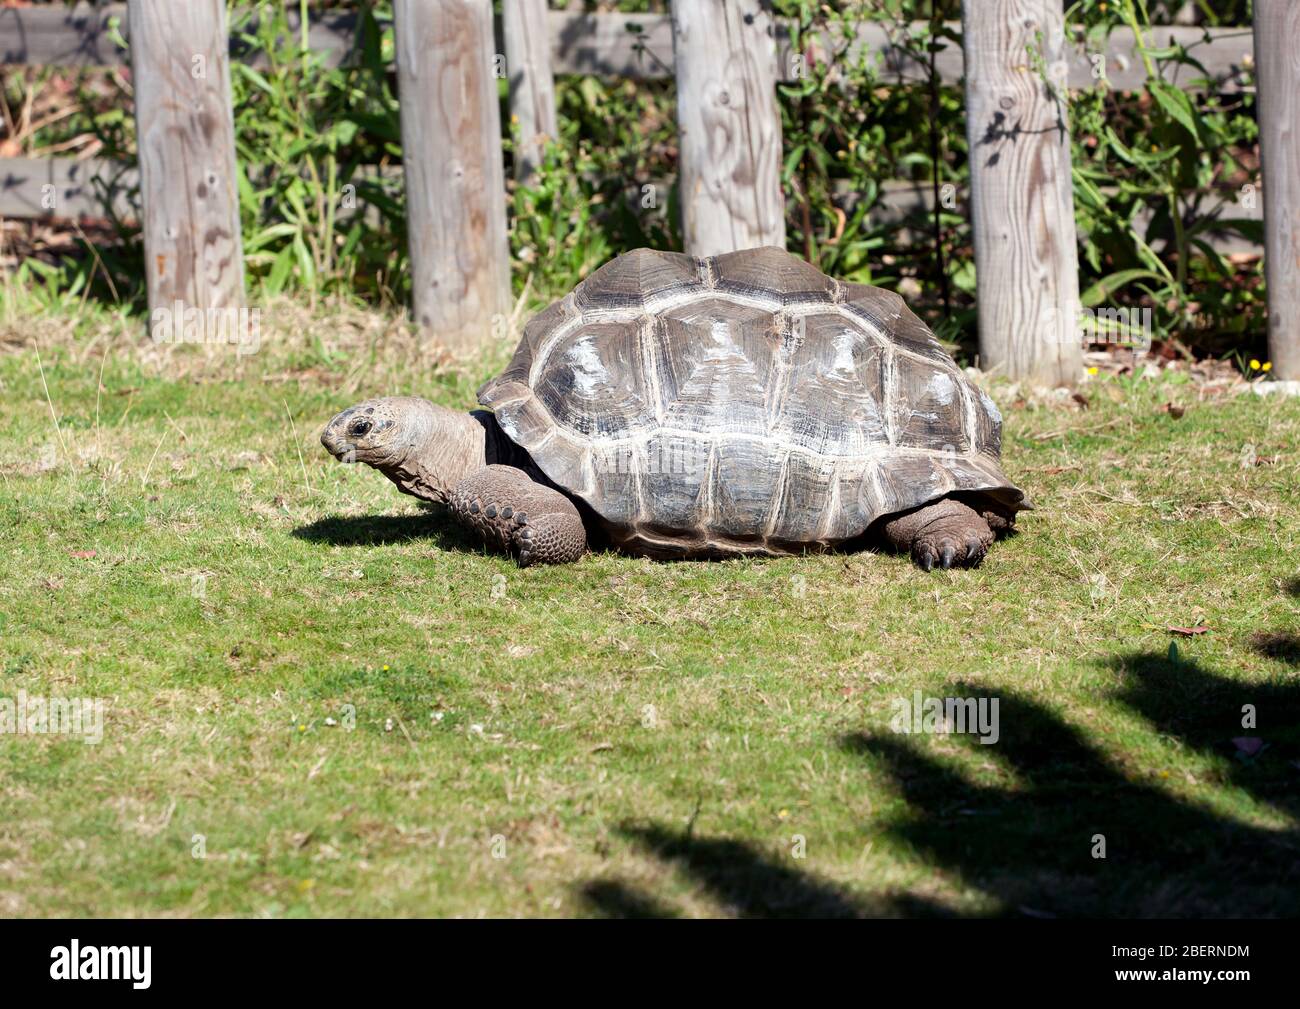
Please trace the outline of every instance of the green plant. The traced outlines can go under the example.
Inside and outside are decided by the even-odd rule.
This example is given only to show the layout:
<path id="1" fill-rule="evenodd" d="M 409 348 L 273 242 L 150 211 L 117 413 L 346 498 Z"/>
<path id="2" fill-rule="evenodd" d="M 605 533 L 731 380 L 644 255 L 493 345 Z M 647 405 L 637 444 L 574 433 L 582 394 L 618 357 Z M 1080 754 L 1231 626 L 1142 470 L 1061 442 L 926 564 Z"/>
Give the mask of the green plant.
<path id="1" fill-rule="evenodd" d="M 1141 40 L 1138 49 L 1146 76 L 1145 90 L 1137 96 L 1116 95 L 1103 80 L 1074 96 L 1070 111 L 1074 139 L 1074 191 L 1081 240 L 1082 300 L 1087 307 L 1114 300 L 1128 289 L 1154 309 L 1158 334 L 1185 348 L 1195 326 L 1215 333 L 1240 333 L 1261 327 L 1258 265 L 1245 269 L 1220 255 L 1209 240 L 1210 232 L 1232 232 L 1259 239 L 1259 223 L 1230 213 L 1245 182 L 1253 179 L 1245 159 L 1257 137 L 1249 95 L 1221 95 L 1191 46 L 1153 47 L 1146 36 L 1152 20 L 1145 0 L 1122 0 L 1113 6 L 1089 0 L 1071 7 L 1066 16 L 1090 18 L 1085 42 L 1090 52 L 1099 52 L 1115 28 L 1124 28 Z M 1147 210 L 1153 211 L 1145 224 L 1139 218 Z M 1176 75 L 1185 88 L 1169 83 Z"/>
<path id="2" fill-rule="evenodd" d="M 511 248 L 518 285 L 531 273 L 535 289 L 545 298 L 560 295 L 610 257 L 637 247 L 681 249 L 674 180 L 676 137 L 672 87 L 665 82 L 606 81 L 593 77 L 559 78 L 556 83 L 559 137 L 547 145 L 543 164 L 529 185 L 512 184 Z"/>
<path id="3" fill-rule="evenodd" d="M 397 99 L 386 77 L 391 51 L 391 21 L 386 12 L 370 5 L 360 9 L 356 46 L 339 67 L 330 67 L 322 54 L 311 50 L 307 35 L 308 3 L 298 0 L 299 32 L 295 35 L 282 4 L 259 0 L 232 24 L 232 35 L 249 53 L 261 55 L 266 66 L 236 60 L 232 72 L 246 265 L 251 283 L 272 295 L 294 289 L 311 297 L 343 294 L 378 300 L 405 298 L 405 224 L 399 176 L 384 171 L 401 160 Z"/>

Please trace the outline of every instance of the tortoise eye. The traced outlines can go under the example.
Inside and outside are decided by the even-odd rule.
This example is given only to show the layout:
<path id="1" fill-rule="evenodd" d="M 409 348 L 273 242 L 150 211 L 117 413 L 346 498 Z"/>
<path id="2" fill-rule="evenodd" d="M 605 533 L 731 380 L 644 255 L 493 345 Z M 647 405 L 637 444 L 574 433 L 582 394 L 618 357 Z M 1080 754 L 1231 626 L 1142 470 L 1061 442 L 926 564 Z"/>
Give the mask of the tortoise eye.
<path id="1" fill-rule="evenodd" d="M 361 437 L 369 433 L 372 428 L 371 421 L 364 419 L 358 419 L 351 424 L 349 428 L 349 433 L 355 437 Z"/>

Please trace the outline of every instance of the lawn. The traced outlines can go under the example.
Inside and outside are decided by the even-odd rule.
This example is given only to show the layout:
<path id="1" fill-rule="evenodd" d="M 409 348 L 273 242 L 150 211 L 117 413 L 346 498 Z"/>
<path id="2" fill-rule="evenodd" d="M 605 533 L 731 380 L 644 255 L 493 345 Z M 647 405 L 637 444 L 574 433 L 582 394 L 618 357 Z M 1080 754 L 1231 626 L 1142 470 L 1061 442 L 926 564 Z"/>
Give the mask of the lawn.
<path id="1" fill-rule="evenodd" d="M 993 384 L 1005 417 L 1004 466 L 1038 506 L 978 570 L 921 573 L 906 558 L 868 553 L 673 565 L 598 553 L 571 567 L 522 569 L 481 549 L 373 471 L 329 460 L 316 438 L 331 413 L 370 394 L 415 393 L 465 408 L 512 348 L 459 364 L 425 353 L 399 322 L 342 308 L 310 315 L 280 303 L 265 308 L 261 351 L 153 346 L 134 324 L 91 312 L 84 320 L 8 320 L 0 335 L 0 694 L 103 698 L 103 741 L 48 735 L 0 735 L 0 914 L 21 916 L 644 915 L 1296 915 L 1300 900 L 1300 401 L 1206 388 L 1184 376 L 1091 378 L 1079 401 Z M 889 728 L 898 701 L 915 693 L 999 699 L 1001 737 L 992 746 L 960 734 L 899 735 Z"/>

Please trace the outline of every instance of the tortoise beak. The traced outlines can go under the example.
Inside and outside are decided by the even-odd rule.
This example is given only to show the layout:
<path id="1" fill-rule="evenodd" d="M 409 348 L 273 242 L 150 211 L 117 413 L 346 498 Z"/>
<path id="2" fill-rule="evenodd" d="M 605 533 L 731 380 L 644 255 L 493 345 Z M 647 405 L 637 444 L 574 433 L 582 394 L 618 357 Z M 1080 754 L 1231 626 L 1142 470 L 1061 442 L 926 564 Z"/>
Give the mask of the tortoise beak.
<path id="1" fill-rule="evenodd" d="M 355 447 L 347 437 L 346 432 L 349 417 L 354 413 L 356 408 L 352 407 L 345 410 L 336 415 L 327 423 L 320 437 L 321 444 L 334 457 L 346 463 L 355 462 Z"/>

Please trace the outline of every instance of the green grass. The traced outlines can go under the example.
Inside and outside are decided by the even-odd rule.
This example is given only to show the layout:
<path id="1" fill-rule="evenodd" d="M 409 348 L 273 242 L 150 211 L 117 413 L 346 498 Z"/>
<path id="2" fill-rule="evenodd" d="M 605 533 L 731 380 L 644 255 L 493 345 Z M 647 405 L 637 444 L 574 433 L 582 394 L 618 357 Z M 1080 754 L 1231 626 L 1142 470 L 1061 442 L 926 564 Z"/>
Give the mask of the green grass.
<path id="1" fill-rule="evenodd" d="M 265 311 L 262 353 L 240 361 L 227 349 L 157 348 L 119 322 L 22 321 L 0 333 L 0 695 L 103 697 L 108 710 L 101 744 L 54 736 L 0 736 L 0 913 L 11 915 L 311 915 L 1294 914 L 1300 909 L 1300 552 L 1300 403 L 1244 395 L 1208 397 L 1170 380 L 1090 382 L 1090 408 L 997 387 L 1006 418 L 1004 464 L 1039 506 L 978 570 L 922 574 L 901 557 L 867 554 L 675 565 L 597 554 L 570 568 L 522 570 L 481 550 L 371 470 L 332 463 L 315 437 L 333 411 L 368 394 L 411 392 L 465 407 L 510 349 L 458 366 L 421 353 L 401 325 L 343 311 L 309 320 L 275 305 Z M 958 735 L 902 736 L 888 730 L 895 700 L 915 691 L 999 697 L 1002 739 L 991 747 Z M 1249 762 L 1234 757 L 1233 736 L 1260 736 L 1270 746 Z M 1209 625 L 1170 651 L 1167 625 Z M 1257 705 L 1258 729 L 1241 728 L 1241 705 Z M 1092 859 L 1093 835 L 1106 835 L 1107 858 Z M 1242 468 L 1246 444 L 1264 464 Z"/>

